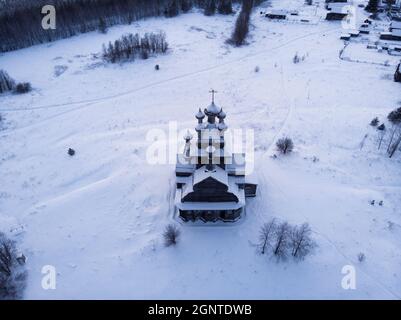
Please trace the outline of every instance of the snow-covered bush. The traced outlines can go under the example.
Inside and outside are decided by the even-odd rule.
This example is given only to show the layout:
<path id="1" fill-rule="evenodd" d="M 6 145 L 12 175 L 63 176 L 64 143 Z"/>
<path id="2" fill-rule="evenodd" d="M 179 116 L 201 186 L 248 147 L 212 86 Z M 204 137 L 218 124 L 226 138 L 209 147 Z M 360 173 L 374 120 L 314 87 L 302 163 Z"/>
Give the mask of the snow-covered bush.
<path id="1" fill-rule="evenodd" d="M 285 137 L 279 139 L 276 144 L 277 150 L 284 154 L 286 154 L 292 152 L 294 145 L 291 139 L 287 137 Z"/>
<path id="2" fill-rule="evenodd" d="M 254 68 L 254 72 L 257 73 L 260 71 L 260 67 L 258 66 L 257 66 Z"/>
<path id="3" fill-rule="evenodd" d="M 69 154 L 67 155 L 74 156 L 75 154 L 75 150 L 71 148 L 69 148 L 67 152 Z"/>
<path id="4" fill-rule="evenodd" d="M 15 88 L 15 93 L 20 94 L 26 93 L 31 91 L 32 89 L 32 87 L 30 83 L 28 82 L 21 82 L 23 83 L 18 83 Z"/>
<path id="5" fill-rule="evenodd" d="M 357 257 L 358 257 L 358 261 L 361 262 L 363 262 L 364 261 L 366 257 L 364 253 L 360 252 Z"/>
<path id="6" fill-rule="evenodd" d="M 110 42 L 107 47 L 103 44 L 103 53 L 102 55 L 105 60 L 112 63 L 123 61 L 133 60 L 137 58 L 146 59 L 151 55 L 167 53 L 168 45 L 164 32 L 158 33 L 147 33 L 141 37 L 137 34 L 130 34 L 124 35 L 119 39 L 115 40 L 114 43 Z"/>
<path id="7" fill-rule="evenodd" d="M 375 127 L 379 124 L 379 120 L 378 117 L 376 117 L 372 119 L 370 123 L 371 126 Z"/>
<path id="8" fill-rule="evenodd" d="M 26 283 L 27 273 L 24 266 L 25 260 L 24 256 L 19 257 L 15 242 L 7 238 L 6 235 L 0 232 L 0 300 L 4 300 L 8 299 L 13 300 L 22 298 Z"/>
<path id="9" fill-rule="evenodd" d="M 180 232 L 179 228 L 175 225 L 171 224 L 168 224 L 163 234 L 164 241 L 166 246 L 176 245 L 178 241 L 179 235 L 180 237 Z"/>
<path id="10" fill-rule="evenodd" d="M 2 70 L 0 70 L 0 94 L 8 91 L 12 91 L 15 87 L 15 81 L 10 77 L 6 71 Z"/>
<path id="11" fill-rule="evenodd" d="M 301 60 L 301 59 L 298 54 L 297 52 L 293 58 L 293 63 L 296 64 L 300 62 Z"/>

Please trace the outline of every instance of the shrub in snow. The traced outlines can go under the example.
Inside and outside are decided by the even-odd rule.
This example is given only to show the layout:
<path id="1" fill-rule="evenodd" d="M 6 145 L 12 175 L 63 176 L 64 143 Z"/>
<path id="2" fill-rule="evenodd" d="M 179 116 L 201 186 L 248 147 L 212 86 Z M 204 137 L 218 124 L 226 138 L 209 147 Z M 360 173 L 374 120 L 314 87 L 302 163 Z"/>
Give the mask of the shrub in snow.
<path id="1" fill-rule="evenodd" d="M 366 258 L 364 253 L 360 252 L 357 257 L 358 257 L 358 261 L 361 262 L 363 262 L 365 259 Z"/>
<path id="2" fill-rule="evenodd" d="M 156 66 L 155 64 L 155 69 L 156 71 L 160 70 L 160 66 L 157 64 Z"/>
<path id="3" fill-rule="evenodd" d="M 385 129 L 385 124 L 381 124 L 381 125 L 377 127 L 377 130 L 382 131 L 386 130 Z"/>
<path id="4" fill-rule="evenodd" d="M 12 91 L 15 87 L 15 81 L 10 77 L 6 71 L 2 70 L 0 70 L 0 94 L 8 91 Z"/>
<path id="5" fill-rule="evenodd" d="M 401 122 L 401 107 L 398 108 L 390 112 L 387 117 L 389 121 L 393 124 L 400 124 Z"/>
<path id="6" fill-rule="evenodd" d="M 25 257 L 18 254 L 15 242 L 7 238 L 4 234 L 0 232 L 0 300 L 10 299 L 13 300 L 22 298 L 26 283 L 27 273 L 25 269 Z"/>
<path id="7" fill-rule="evenodd" d="M 31 91 L 32 89 L 31 84 L 28 82 L 24 82 L 22 83 L 18 83 L 15 88 L 15 93 L 20 94 L 26 93 Z"/>
<path id="8" fill-rule="evenodd" d="M 305 223 L 300 226 L 295 226 L 291 228 L 290 235 L 290 240 L 291 254 L 295 259 L 302 260 L 316 247 L 316 243 L 312 240 L 311 235 L 312 231 L 308 223 Z"/>
<path id="9" fill-rule="evenodd" d="M 75 150 L 71 148 L 68 149 L 68 153 L 70 156 L 74 156 L 75 154 Z"/>
<path id="10" fill-rule="evenodd" d="M 171 224 L 168 224 L 163 234 L 164 240 L 166 246 L 176 245 L 178 241 L 179 235 L 180 237 L 180 232 L 179 228 L 175 225 Z"/>
<path id="11" fill-rule="evenodd" d="M 275 235 L 277 226 L 275 219 L 271 219 L 271 220 L 263 225 L 260 231 L 259 244 L 260 250 L 262 254 L 266 254 L 265 253 L 267 249 L 271 249 L 273 240 L 274 240 Z"/>
<path id="12" fill-rule="evenodd" d="M 305 0 L 305 4 L 310 5 L 314 4 L 313 3 L 313 0 Z"/>
<path id="13" fill-rule="evenodd" d="M 293 63 L 295 64 L 299 63 L 301 59 L 300 58 L 297 52 L 293 58 Z"/>
<path id="14" fill-rule="evenodd" d="M 294 146 L 292 141 L 290 138 L 286 137 L 285 138 L 281 138 L 277 141 L 276 146 L 277 146 L 277 150 L 284 154 L 286 154 L 292 152 Z"/>
<path id="15" fill-rule="evenodd" d="M 379 120 L 378 117 L 376 117 L 371 120 L 370 125 L 375 127 L 379 124 Z"/>
<path id="16" fill-rule="evenodd" d="M 260 70 L 259 66 L 256 66 L 254 70 L 257 74 Z"/>

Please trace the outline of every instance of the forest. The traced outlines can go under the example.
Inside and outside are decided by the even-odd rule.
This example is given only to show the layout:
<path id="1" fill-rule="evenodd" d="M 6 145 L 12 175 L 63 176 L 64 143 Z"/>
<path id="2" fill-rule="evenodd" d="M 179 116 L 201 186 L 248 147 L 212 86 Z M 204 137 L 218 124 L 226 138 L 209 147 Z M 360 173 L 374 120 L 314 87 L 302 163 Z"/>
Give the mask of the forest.
<path id="1" fill-rule="evenodd" d="M 232 13 L 232 0 L 63 0 L 40 0 L 32 1 L 24 0 L 16 1 L 4 0 L 0 9 L 0 52 L 5 52 L 70 37 L 79 34 L 96 30 L 105 31 L 108 27 L 118 24 L 129 24 L 137 20 L 148 17 L 157 16 L 172 17 L 188 11 L 194 7 L 202 8 L 207 16 L 215 13 L 228 14 Z M 55 5 L 56 13 L 56 29 L 43 30 L 42 25 L 42 7 L 46 5 Z"/>

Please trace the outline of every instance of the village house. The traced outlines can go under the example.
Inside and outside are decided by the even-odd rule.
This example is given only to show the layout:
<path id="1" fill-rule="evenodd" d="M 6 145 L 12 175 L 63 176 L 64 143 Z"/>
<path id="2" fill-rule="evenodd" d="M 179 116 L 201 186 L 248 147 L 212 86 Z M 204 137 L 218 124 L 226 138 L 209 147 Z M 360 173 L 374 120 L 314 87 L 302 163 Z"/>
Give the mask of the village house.
<path id="1" fill-rule="evenodd" d="M 225 133 L 227 129 L 225 122 L 226 114 L 214 101 L 214 90 L 211 104 L 203 112 L 200 108 L 195 116 L 198 121 L 196 128 L 197 136 L 195 140 L 189 132 L 184 136 L 185 144 L 183 153 L 177 155 L 176 174 L 176 188 L 175 205 L 179 213 L 179 217 L 185 221 L 193 221 L 200 220 L 204 222 L 224 221 L 229 222 L 235 221 L 241 217 L 245 207 L 245 197 L 255 197 L 257 185 L 250 176 L 246 175 L 245 166 L 245 153 L 232 153 L 225 140 Z"/>
<path id="2" fill-rule="evenodd" d="M 328 11 L 326 15 L 326 20 L 341 20 L 348 16 L 349 12 L 347 8 L 347 3 L 345 3 L 329 2 L 326 7 Z"/>

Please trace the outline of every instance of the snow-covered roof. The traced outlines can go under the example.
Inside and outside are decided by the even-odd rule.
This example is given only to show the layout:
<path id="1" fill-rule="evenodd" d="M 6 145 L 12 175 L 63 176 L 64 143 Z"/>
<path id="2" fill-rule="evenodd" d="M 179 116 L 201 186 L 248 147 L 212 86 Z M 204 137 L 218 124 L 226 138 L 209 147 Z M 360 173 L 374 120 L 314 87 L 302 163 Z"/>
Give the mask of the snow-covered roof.
<path id="1" fill-rule="evenodd" d="M 222 110 L 221 107 L 217 106 L 213 101 L 205 110 L 206 115 L 207 114 L 214 115 L 218 115 L 221 111 Z"/>
<path id="2" fill-rule="evenodd" d="M 202 119 L 206 116 L 205 115 L 202 111 L 200 107 L 199 110 L 196 114 L 195 117 L 198 119 Z"/>
<path id="3" fill-rule="evenodd" d="M 228 192 L 232 193 L 238 198 L 238 202 L 233 201 L 231 202 L 182 202 L 181 199 L 185 197 L 188 193 L 193 192 L 193 186 L 191 182 L 190 184 L 191 177 L 187 178 L 187 183 L 183 186 L 185 188 L 177 189 L 175 197 L 175 203 L 178 208 L 182 210 L 233 210 L 241 208 L 245 206 L 245 193 L 244 189 L 239 189 L 238 183 L 241 178 L 229 176 L 228 175 L 227 180 Z M 186 181 L 183 178 L 182 181 Z"/>
<path id="4" fill-rule="evenodd" d="M 226 171 L 220 167 L 218 166 L 214 166 L 213 170 L 209 170 L 205 167 L 207 166 L 203 166 L 194 171 L 194 175 L 193 184 L 195 185 L 203 181 L 208 178 L 212 178 L 221 183 L 228 186 L 228 175 Z"/>
<path id="5" fill-rule="evenodd" d="M 391 33 L 393 36 L 401 37 L 401 29 L 393 29 Z"/>
<path id="6" fill-rule="evenodd" d="M 390 27 L 394 29 L 401 29 L 401 21 L 393 21 L 390 23 Z"/>
<path id="7" fill-rule="evenodd" d="M 285 10 L 279 9 L 275 9 L 277 10 L 272 10 L 266 13 L 269 15 L 285 15 L 283 16 L 287 15 L 288 12 Z"/>
<path id="8" fill-rule="evenodd" d="M 349 10 L 347 8 L 347 3 L 329 3 L 328 5 L 328 9 L 331 13 L 348 14 L 349 12 Z"/>

